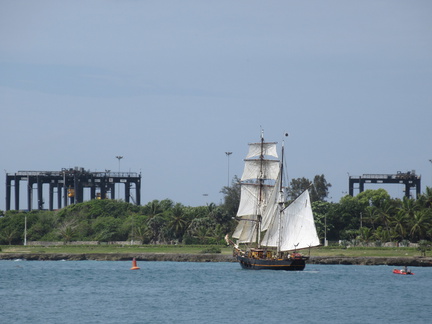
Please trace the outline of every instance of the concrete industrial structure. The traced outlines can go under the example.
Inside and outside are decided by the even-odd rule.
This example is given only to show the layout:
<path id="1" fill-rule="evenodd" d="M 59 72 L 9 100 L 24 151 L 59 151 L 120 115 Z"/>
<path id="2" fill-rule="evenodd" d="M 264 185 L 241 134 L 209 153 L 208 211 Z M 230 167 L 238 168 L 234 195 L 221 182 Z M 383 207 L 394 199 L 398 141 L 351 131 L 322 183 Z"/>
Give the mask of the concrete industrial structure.
<path id="1" fill-rule="evenodd" d="M 108 170 L 104 172 L 91 172 L 79 167 L 66 169 L 64 168 L 60 171 L 19 171 L 12 174 L 6 173 L 6 210 L 11 210 L 12 195 L 14 199 L 14 210 L 24 209 L 20 207 L 21 186 L 21 182 L 26 182 L 24 187 L 27 192 L 27 210 L 32 210 L 34 205 L 33 189 L 37 190 L 37 209 L 41 210 L 44 209 L 54 210 L 54 202 L 57 201 L 57 210 L 70 204 L 79 203 L 84 201 L 84 194 L 85 190 L 89 191 L 90 199 L 103 199 L 107 198 L 116 199 L 123 199 L 126 203 L 132 200 L 135 204 L 140 205 L 141 185 L 141 175 L 134 172 L 112 172 Z M 118 197 L 120 192 L 116 195 L 115 184 L 124 185 L 124 197 Z M 45 206 L 44 185 L 48 186 L 48 207 Z M 135 190 L 135 200 L 131 195 L 131 190 Z"/>
<path id="2" fill-rule="evenodd" d="M 349 176 L 349 195 L 354 196 L 354 184 L 358 183 L 359 184 L 358 188 L 360 193 L 364 191 L 364 184 L 404 184 L 405 188 L 404 192 L 406 197 L 411 198 L 411 188 L 415 188 L 416 194 L 414 198 L 416 198 L 420 195 L 421 189 L 421 177 L 417 175 L 414 170 L 406 173 L 398 172 L 395 174 L 365 174 L 361 176 Z"/>

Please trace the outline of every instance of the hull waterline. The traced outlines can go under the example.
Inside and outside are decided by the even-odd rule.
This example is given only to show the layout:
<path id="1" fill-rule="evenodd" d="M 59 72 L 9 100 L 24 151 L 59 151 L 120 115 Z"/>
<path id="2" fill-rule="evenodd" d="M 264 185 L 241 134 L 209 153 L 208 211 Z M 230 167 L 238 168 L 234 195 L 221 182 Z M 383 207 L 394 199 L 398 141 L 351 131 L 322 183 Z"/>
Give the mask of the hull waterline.
<path id="1" fill-rule="evenodd" d="M 305 266 L 305 258 L 297 259 L 286 259 L 282 260 L 262 259 L 257 259 L 240 256 L 237 256 L 237 259 L 243 269 L 252 270 L 275 270 L 296 271 L 300 271 L 304 270 Z"/>

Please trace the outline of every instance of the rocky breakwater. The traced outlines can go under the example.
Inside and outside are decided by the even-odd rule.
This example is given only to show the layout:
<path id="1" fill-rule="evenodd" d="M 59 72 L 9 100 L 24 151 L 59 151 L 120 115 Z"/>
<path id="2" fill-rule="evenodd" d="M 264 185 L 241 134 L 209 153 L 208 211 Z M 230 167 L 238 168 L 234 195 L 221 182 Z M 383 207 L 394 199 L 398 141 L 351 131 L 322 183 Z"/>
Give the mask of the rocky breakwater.
<path id="1" fill-rule="evenodd" d="M 75 254 L 57 253 L 0 253 L 0 260 L 10 260 L 21 259 L 31 261 L 31 260 L 48 261 L 56 261 L 60 260 L 77 261 L 91 260 L 102 261 L 130 261 L 135 257 L 137 261 L 164 261 L 187 262 L 232 262 L 236 260 L 231 255 L 213 254 L 198 254 L 154 253 L 79 253 Z"/>
<path id="2" fill-rule="evenodd" d="M 312 256 L 308 261 L 309 264 L 326 264 L 333 265 L 337 264 L 346 265 L 378 265 L 401 266 L 411 266 L 432 267 L 432 257 L 331 257 L 327 256 L 323 257 L 316 256 Z"/>
<path id="3" fill-rule="evenodd" d="M 21 259 L 25 260 L 54 261 L 62 260 L 77 261 L 91 260 L 100 261 L 130 261 L 135 257 L 137 261 L 162 261 L 185 262 L 236 262 L 235 258 L 231 255 L 215 254 L 193 254 L 171 253 L 78 253 L 74 254 L 58 253 L 0 253 L 0 260 L 10 260 Z M 401 266 L 411 266 L 432 267 L 432 257 L 353 257 L 311 256 L 307 263 L 312 264 L 339 265 L 378 265 Z"/>

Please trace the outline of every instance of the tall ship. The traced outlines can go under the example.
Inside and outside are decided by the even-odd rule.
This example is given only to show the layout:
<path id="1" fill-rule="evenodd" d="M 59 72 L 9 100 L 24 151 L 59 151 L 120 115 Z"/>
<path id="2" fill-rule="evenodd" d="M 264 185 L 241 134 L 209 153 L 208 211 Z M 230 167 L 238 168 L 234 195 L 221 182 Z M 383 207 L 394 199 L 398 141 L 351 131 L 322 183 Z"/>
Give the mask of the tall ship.
<path id="1" fill-rule="evenodd" d="M 240 180 L 241 188 L 240 204 L 237 214 L 238 224 L 232 236 L 235 242 L 226 236 L 227 243 L 233 246 L 233 253 L 243 269 L 258 270 L 262 269 L 302 271 L 305 267 L 306 261 L 309 257 L 302 255 L 298 251 L 320 245 L 312 211 L 309 191 L 305 190 L 300 196 L 290 203 L 287 202 L 284 171 L 284 143 L 282 143 L 281 160 L 279 160 L 276 142 L 265 142 L 263 132 L 261 132 L 261 141 L 257 143 L 250 143 L 248 153 L 245 160 L 244 171 Z"/>

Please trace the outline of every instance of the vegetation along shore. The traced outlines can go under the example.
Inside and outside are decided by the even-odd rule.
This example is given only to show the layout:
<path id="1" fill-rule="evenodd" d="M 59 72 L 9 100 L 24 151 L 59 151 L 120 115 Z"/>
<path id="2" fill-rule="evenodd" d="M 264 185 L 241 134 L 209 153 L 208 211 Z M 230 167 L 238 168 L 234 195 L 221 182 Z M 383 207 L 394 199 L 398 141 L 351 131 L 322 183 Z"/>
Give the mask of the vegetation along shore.
<path id="1" fill-rule="evenodd" d="M 240 188 L 238 179 L 234 177 L 231 185 L 221 189 L 225 199 L 218 205 L 211 203 L 205 206 L 192 207 L 173 202 L 169 199 L 152 201 L 142 206 L 111 199 L 97 199 L 71 205 L 56 211 L 40 210 L 22 211 L 10 210 L 0 212 L 0 259 L 105 260 L 127 260 L 134 256 L 139 260 L 194 261 L 233 261 L 231 248 L 225 246 L 224 235 L 233 233 L 237 224 L 236 215 L 239 204 Z M 302 252 L 311 256 L 309 263 L 342 264 L 390 264 L 430 266 L 429 252 L 432 248 L 432 189 L 427 187 L 425 193 L 416 198 L 392 199 L 384 189 L 363 191 L 354 197 L 347 195 L 337 203 L 326 201 L 330 185 L 323 175 L 316 175 L 313 181 L 303 178 L 293 179 L 288 190 L 289 197 L 293 199 L 307 186 L 313 183 L 311 194 L 312 208 L 319 237 L 323 245 L 326 240 L 330 244 Z"/>
<path id="2" fill-rule="evenodd" d="M 186 262 L 235 262 L 231 248 L 223 246 L 202 246 L 198 245 L 184 246 L 162 245 L 158 246 L 146 245 L 129 246 L 113 245 L 88 245 L 84 246 L 64 245 L 56 245 L 52 246 L 1 246 L 0 260 L 38 260 L 49 261 L 67 260 L 76 261 L 85 260 L 108 261 L 130 261 L 134 257 L 139 261 L 163 261 Z M 309 264 L 333 264 L 356 265 L 366 265 L 413 266 L 432 267 L 432 257 L 421 256 L 417 248 L 393 248 L 389 247 L 375 248 L 359 248 L 321 247 L 310 250 Z"/>

